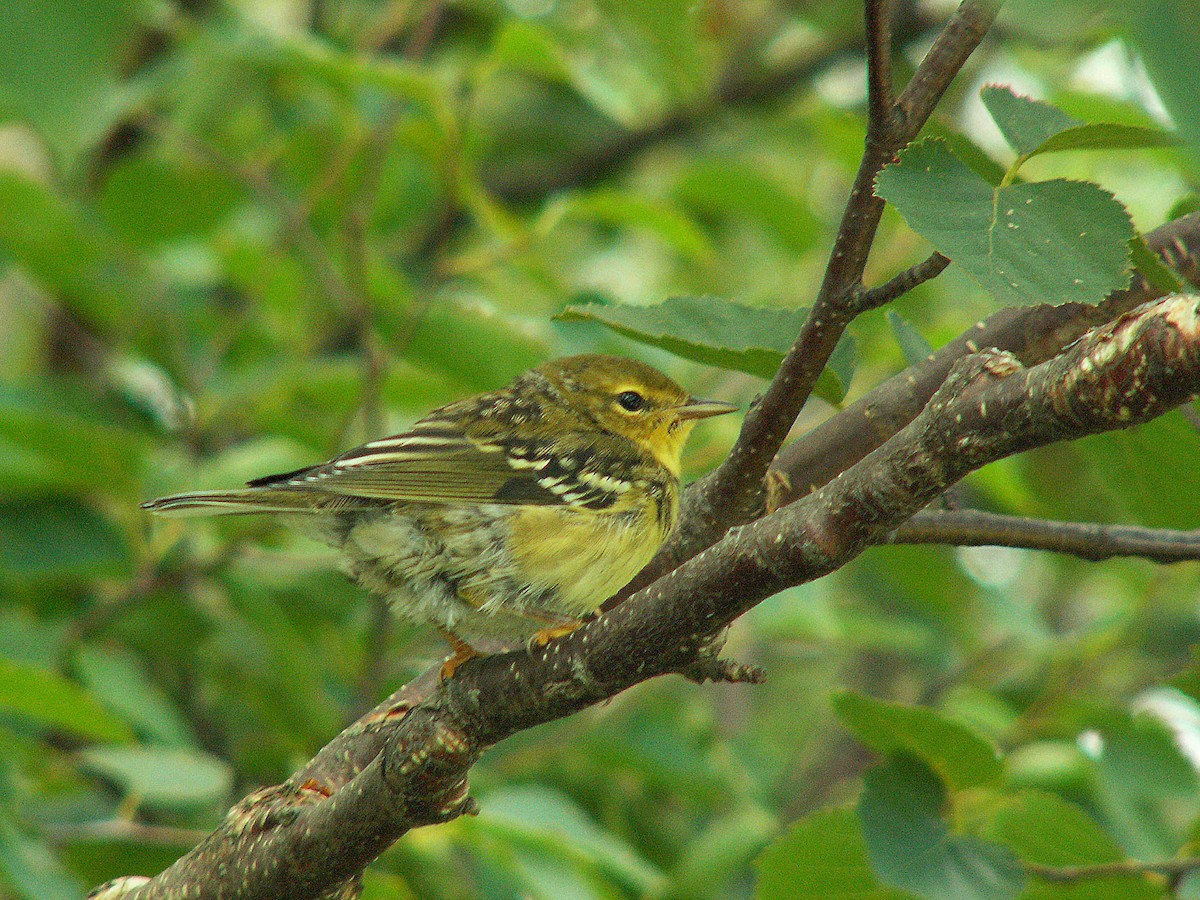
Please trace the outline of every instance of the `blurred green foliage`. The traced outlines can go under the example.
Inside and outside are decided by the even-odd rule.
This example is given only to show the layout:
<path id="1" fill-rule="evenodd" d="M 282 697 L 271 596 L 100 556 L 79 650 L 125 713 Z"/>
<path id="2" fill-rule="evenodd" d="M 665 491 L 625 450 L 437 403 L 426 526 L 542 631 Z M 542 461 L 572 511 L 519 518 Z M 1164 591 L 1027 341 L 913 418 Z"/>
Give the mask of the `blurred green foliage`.
<path id="1" fill-rule="evenodd" d="M 680 297 L 671 311 L 750 305 L 777 323 L 811 302 L 863 143 L 862 15 L 850 4 L 723 0 L 647 4 L 641 0 L 396 1 L 14 0 L 0 14 L 0 724 L 0 895 L 58 900 L 116 875 L 158 872 L 194 843 L 249 789 L 281 780 L 368 706 L 444 653 L 437 636 L 397 623 L 336 571 L 327 552 L 259 519 L 147 523 L 137 503 L 171 491 L 220 487 L 305 464 L 407 424 L 434 405 L 496 385 L 550 356 L 595 349 L 646 357 L 701 394 L 748 402 L 763 384 L 726 350 L 779 353 L 736 332 L 715 337 L 640 309 Z M 1196 737 L 1197 566 L 1119 561 L 1096 565 L 1027 552 L 879 547 L 836 575 L 767 600 L 734 628 L 729 651 L 770 671 L 764 687 L 698 687 L 675 679 L 646 684 L 586 714 L 516 736 L 488 754 L 472 777 L 483 815 L 410 834 L 368 871 L 367 898 L 717 898 L 945 896 L 959 884 L 985 897 L 1162 897 L 1162 883 L 1130 877 L 1079 890 L 1023 880 L 1012 859 L 1058 865 L 1185 853 L 1197 826 Z M 1082 122 L 1123 126 L 1071 138 L 1101 149 L 1023 159 L 1030 191 L 1056 178 L 1097 181 L 1144 232 L 1195 200 L 1194 71 L 1195 33 L 1155 25 L 1196 15 L 1183 0 L 1128 25 L 1117 3 L 1017 2 L 950 91 L 933 126 L 987 203 L 1015 159 L 979 103 L 981 82 L 1010 82 L 1074 116 L 1007 103 L 1006 134 L 1019 142 Z M 956 492 L 963 502 L 1020 514 L 1194 528 L 1199 517 L 1196 425 L 1190 413 L 990 466 Z M 857 359 L 842 359 L 825 399 L 853 398 L 994 309 L 997 301 L 957 268 L 851 327 Z M 867 274 L 877 284 L 924 257 L 930 248 L 889 211 Z M 1120 252 L 1103 270 L 1064 274 L 1058 256 L 1020 280 L 1031 296 L 1086 275 L 1093 301 L 1125 264 Z M 688 478 L 711 468 L 733 440 L 736 421 L 703 424 L 688 452 Z M 1129 138 L 1162 114 L 1130 53 L 1142 52 L 1185 145 Z M 932 4 L 900 4 L 905 52 L 921 47 L 940 22 Z M 894 828 L 915 820 L 940 869 L 912 871 Z M 889 757 L 862 786 L 867 747 Z M 556 319 L 569 305 L 588 309 L 587 321 Z M 805 427 L 831 411 L 814 400 Z"/>

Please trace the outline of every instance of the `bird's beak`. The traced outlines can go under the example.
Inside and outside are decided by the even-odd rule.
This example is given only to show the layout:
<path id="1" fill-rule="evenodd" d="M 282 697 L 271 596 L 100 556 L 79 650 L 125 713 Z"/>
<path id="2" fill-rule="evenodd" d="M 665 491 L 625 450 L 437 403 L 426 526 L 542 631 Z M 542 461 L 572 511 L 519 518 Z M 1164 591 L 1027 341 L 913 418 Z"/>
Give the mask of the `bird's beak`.
<path id="1" fill-rule="evenodd" d="M 675 409 L 676 416 L 681 420 L 689 420 L 706 418 L 726 414 L 736 411 L 738 407 L 734 404 L 713 400 L 705 400 L 691 397 L 686 404 Z"/>

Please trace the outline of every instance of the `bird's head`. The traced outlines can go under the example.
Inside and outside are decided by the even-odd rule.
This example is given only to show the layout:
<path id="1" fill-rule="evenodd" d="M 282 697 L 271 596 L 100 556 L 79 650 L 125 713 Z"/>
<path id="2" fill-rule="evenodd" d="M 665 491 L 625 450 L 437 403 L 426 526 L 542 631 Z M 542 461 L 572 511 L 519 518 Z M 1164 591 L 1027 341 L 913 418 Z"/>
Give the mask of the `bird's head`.
<path id="1" fill-rule="evenodd" d="M 621 357 L 602 355 L 582 355 L 552 360 L 537 370 L 549 380 L 573 412 L 604 430 L 627 438 L 651 453 L 673 473 L 678 474 L 683 447 L 697 419 L 733 412 L 737 407 L 726 402 L 697 399 L 668 377 L 644 363 Z"/>

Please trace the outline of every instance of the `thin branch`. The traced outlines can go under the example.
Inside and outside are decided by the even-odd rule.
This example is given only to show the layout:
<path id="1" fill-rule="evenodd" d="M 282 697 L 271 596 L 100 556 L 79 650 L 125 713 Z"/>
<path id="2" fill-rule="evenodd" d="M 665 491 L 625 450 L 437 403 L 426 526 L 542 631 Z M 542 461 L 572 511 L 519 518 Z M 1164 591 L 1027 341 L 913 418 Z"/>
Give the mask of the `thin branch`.
<path id="1" fill-rule="evenodd" d="M 1053 521 L 1005 515 L 970 509 L 956 510 L 926 509 L 897 528 L 890 541 L 899 544 L 944 544 L 962 546 L 999 546 L 1043 550 L 1073 555 L 1091 561 L 1101 561 L 1116 557 L 1136 556 L 1162 563 L 1200 560 L 1200 530 L 1185 531 L 1089 523 Z"/>
<path id="2" fill-rule="evenodd" d="M 975 49 L 979 46 L 998 14 L 1004 0 L 965 0 L 938 36 L 897 100 L 896 105 L 906 115 L 910 141 L 924 125 L 943 95 Z"/>
<path id="3" fill-rule="evenodd" d="M 916 287 L 940 275 L 950 265 L 951 259 L 936 251 L 923 261 L 900 273 L 882 285 L 870 289 L 860 288 L 854 300 L 856 313 L 866 312 L 887 304 L 909 292 Z"/>
<path id="4" fill-rule="evenodd" d="M 1142 876 L 1148 874 L 1157 874 L 1173 878 L 1178 878 L 1200 869 L 1200 857 L 1193 856 L 1158 862 L 1145 862 L 1126 860 L 1089 865 L 1067 866 L 1051 866 L 1025 862 L 1024 867 L 1027 872 L 1044 881 L 1063 884 L 1069 884 L 1100 879 Z"/>
<path id="5" fill-rule="evenodd" d="M 128 900 L 168 897 L 209 898 L 319 897 L 339 888 L 408 829 L 472 811 L 465 779 L 484 749 L 521 730 L 577 712 L 654 676 L 694 670 L 719 644 L 719 636 L 732 620 L 780 589 L 824 576 L 888 537 L 893 530 L 959 480 L 987 463 L 1056 441 L 1138 424 L 1163 414 L 1193 396 L 1200 381 L 1200 297 L 1175 296 L 1141 308 L 1093 332 L 1057 358 L 1027 370 L 1011 354 L 986 350 L 959 362 L 922 413 L 893 439 L 822 489 L 753 523 L 730 531 L 716 544 L 605 615 L 543 648 L 485 657 L 468 662 L 447 682 L 432 670 L 355 724 L 284 785 L 260 791 L 238 805 L 214 834 L 150 883 L 107 895 Z"/>
<path id="6" fill-rule="evenodd" d="M 892 13 L 890 0 L 867 0 L 865 20 L 866 24 L 868 65 L 868 102 L 870 123 L 885 123 L 893 113 L 894 102 L 893 79 L 891 57 L 893 46 L 891 24 Z"/>

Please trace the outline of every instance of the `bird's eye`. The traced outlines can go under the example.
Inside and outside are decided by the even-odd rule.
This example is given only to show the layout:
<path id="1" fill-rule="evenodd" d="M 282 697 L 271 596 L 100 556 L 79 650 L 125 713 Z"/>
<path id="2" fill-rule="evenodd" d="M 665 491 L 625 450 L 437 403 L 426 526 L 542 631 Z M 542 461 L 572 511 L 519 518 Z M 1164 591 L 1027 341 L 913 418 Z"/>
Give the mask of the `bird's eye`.
<path id="1" fill-rule="evenodd" d="M 646 400 L 639 392 L 628 390 L 620 393 L 617 397 L 617 401 L 620 406 L 627 411 L 631 412 L 635 412 L 644 408 L 646 404 Z"/>

